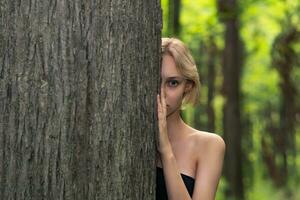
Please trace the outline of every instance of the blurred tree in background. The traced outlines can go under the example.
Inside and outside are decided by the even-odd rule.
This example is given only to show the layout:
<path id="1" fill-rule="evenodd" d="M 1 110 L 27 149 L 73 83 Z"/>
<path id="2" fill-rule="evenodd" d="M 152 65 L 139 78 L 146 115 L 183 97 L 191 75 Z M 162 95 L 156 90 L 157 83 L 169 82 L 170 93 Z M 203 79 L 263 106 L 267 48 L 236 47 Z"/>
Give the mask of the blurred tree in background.
<path id="1" fill-rule="evenodd" d="M 182 115 L 188 123 L 198 129 L 217 133 L 223 137 L 227 145 L 227 149 L 223 174 L 217 193 L 217 199 L 235 199 L 256 200 L 273 199 L 277 200 L 288 199 L 295 200 L 300 198 L 298 188 L 300 184 L 300 161 L 299 151 L 300 145 L 300 45 L 300 2 L 292 0 L 209 0 L 205 1 L 197 0 L 184 0 L 178 1 L 162 0 L 163 16 L 164 25 L 163 30 L 163 36 L 172 37 L 178 37 L 186 43 L 191 50 L 197 64 L 202 85 L 199 105 L 194 108 L 187 106 Z"/>
<path id="2" fill-rule="evenodd" d="M 223 77 L 222 94 L 224 98 L 223 111 L 223 136 L 226 143 L 226 150 L 224 166 L 224 172 L 228 185 L 226 189 L 226 197 L 237 197 L 239 200 L 244 198 L 243 190 L 242 171 L 242 158 L 241 143 L 242 133 L 240 109 L 241 104 L 240 91 L 240 74 L 242 66 L 242 48 L 240 39 L 239 10 L 238 0 L 218 0 L 218 15 L 220 22 L 224 24 L 224 32 L 223 36 L 224 40 L 224 48 L 222 52 L 222 67 Z"/>

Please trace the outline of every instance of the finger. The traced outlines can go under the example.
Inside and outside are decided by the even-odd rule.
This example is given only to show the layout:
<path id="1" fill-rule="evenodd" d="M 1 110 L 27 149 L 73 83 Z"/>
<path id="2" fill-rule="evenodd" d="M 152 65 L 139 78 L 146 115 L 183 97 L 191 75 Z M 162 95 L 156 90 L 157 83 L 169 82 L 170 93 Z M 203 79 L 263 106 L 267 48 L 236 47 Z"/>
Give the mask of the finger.
<path id="1" fill-rule="evenodd" d="M 158 93 L 157 98 L 157 106 L 158 112 L 161 112 L 162 109 L 160 108 L 162 107 L 161 104 L 160 96 Z"/>
<path id="2" fill-rule="evenodd" d="M 165 100 L 166 97 L 165 88 L 163 88 L 163 96 Z"/>
<path id="3" fill-rule="evenodd" d="M 162 99 L 162 97 L 165 97 L 164 93 L 165 94 L 163 85 L 161 88 L 160 94 L 161 93 L 160 95 Z"/>
<path id="4" fill-rule="evenodd" d="M 162 95 L 161 93 L 161 103 L 164 110 L 166 107 L 165 94 L 164 88 L 162 88 L 161 91 Z"/>
<path id="5" fill-rule="evenodd" d="M 163 102 L 164 94 L 164 89 L 165 88 L 161 87 L 161 92 L 160 90 L 161 94 L 160 93 L 161 104 Z"/>

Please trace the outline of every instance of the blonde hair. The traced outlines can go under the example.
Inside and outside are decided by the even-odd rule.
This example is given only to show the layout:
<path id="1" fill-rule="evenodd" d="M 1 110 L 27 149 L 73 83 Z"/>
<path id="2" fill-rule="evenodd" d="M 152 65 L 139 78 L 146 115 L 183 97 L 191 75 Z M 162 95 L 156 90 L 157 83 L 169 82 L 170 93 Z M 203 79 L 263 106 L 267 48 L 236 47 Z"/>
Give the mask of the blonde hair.
<path id="1" fill-rule="evenodd" d="M 162 51 L 162 55 L 168 55 L 172 56 L 175 62 L 176 66 L 178 70 L 187 80 L 192 82 L 193 84 L 192 89 L 188 92 L 185 95 L 183 99 L 183 105 L 188 104 L 196 105 L 198 102 L 199 97 L 200 93 L 200 83 L 199 76 L 195 62 L 189 50 L 183 42 L 176 38 L 162 38 L 162 46 L 161 44 Z"/>

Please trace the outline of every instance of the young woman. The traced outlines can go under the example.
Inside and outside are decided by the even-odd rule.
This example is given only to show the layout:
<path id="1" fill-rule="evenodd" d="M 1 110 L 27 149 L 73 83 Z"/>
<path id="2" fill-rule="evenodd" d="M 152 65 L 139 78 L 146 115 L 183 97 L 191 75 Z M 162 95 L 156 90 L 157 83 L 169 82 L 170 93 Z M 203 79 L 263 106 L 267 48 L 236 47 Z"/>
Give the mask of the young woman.
<path id="1" fill-rule="evenodd" d="M 156 199 L 183 200 L 193 199 L 194 200 L 214 200 L 217 187 L 221 174 L 225 148 L 225 144 L 222 138 L 215 134 L 196 130 L 186 124 L 180 116 L 181 105 L 189 103 L 195 104 L 198 99 L 200 86 L 198 72 L 194 61 L 189 51 L 186 47 L 180 40 L 173 38 L 162 38 L 162 57 L 161 80 L 161 93 L 157 97 L 158 113 L 159 135 L 159 144 L 158 146 L 159 156 L 157 160 L 157 182 Z"/>

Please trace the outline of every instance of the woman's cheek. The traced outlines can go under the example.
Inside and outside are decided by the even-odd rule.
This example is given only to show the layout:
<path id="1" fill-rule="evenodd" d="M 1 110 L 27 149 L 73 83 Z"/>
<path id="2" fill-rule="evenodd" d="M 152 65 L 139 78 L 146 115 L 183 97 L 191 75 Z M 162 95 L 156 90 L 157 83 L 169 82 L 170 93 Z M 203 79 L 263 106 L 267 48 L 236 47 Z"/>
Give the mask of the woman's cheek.
<path id="1" fill-rule="evenodd" d="M 168 97 L 168 101 L 165 101 L 170 103 L 168 104 L 167 102 L 167 105 L 174 107 L 178 107 L 178 105 L 180 105 L 182 100 L 181 95 L 175 92 L 171 92 L 173 93 L 170 93 Z"/>

